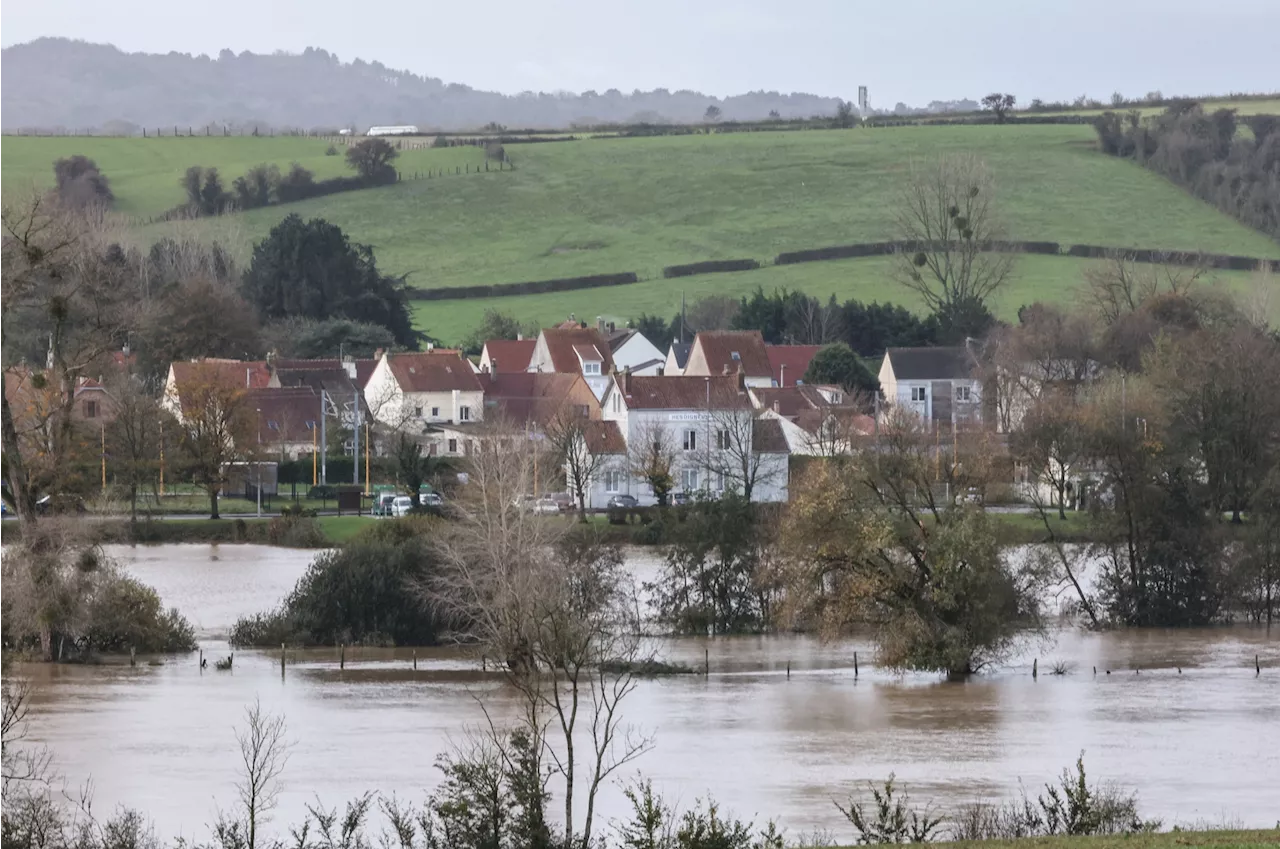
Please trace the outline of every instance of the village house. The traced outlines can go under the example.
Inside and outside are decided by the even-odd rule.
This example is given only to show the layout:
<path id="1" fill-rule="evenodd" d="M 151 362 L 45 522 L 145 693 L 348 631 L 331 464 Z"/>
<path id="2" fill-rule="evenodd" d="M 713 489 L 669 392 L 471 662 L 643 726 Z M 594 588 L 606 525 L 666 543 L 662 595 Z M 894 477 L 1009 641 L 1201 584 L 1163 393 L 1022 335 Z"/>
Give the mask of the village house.
<path id="1" fill-rule="evenodd" d="M 181 422 L 183 418 L 183 410 L 189 406 L 184 398 L 193 389 L 215 385 L 229 390 L 238 388 L 246 390 L 266 388 L 270 384 L 271 374 L 267 361 L 247 361 L 209 358 L 189 361 L 178 361 L 171 364 L 167 374 L 161 404 Z"/>
<path id="2" fill-rule="evenodd" d="M 818 345 L 766 345 L 766 351 L 769 361 L 773 386 L 782 387 L 790 387 L 802 383 L 811 361 L 822 347 Z"/>
<path id="3" fill-rule="evenodd" d="M 603 334 L 610 349 L 614 367 L 621 371 L 629 370 L 633 374 L 643 376 L 652 376 L 661 373 L 665 365 L 666 358 L 663 352 L 637 330 L 630 328 L 617 329 L 612 323 L 605 325 L 601 318 L 598 323 L 605 328 Z"/>
<path id="4" fill-rule="evenodd" d="M 483 347 L 479 363 L 479 371 L 486 373 L 512 373 L 527 372 L 537 343 L 537 339 L 526 339 L 522 337 L 515 340 L 489 339 Z"/>
<path id="5" fill-rule="evenodd" d="M 606 341 L 596 328 L 572 326 L 543 329 L 539 335 L 528 368 L 530 372 L 573 374 L 582 375 L 597 398 L 601 398 L 609 382 L 608 374 L 613 368 L 612 353 Z"/>
<path id="6" fill-rule="evenodd" d="M 669 347 L 664 368 L 664 374 L 671 376 L 682 376 L 687 365 L 692 343 L 673 341 Z"/>
<path id="7" fill-rule="evenodd" d="M 682 371 L 682 376 L 694 376 L 698 377 L 732 375 L 741 372 L 747 387 L 766 387 L 774 385 L 773 371 L 762 335 L 759 331 L 704 331 L 697 334 L 690 350 L 687 362 Z"/>
<path id="8" fill-rule="evenodd" d="M 378 422 L 394 429 L 412 430 L 418 434 L 425 433 L 431 426 L 474 422 L 481 421 L 483 414 L 483 391 L 479 377 L 468 361 L 455 351 L 432 350 L 424 352 L 384 354 L 373 371 L 365 388 L 365 399 L 371 414 Z"/>
<path id="9" fill-rule="evenodd" d="M 968 346 L 949 347 L 887 348 L 878 376 L 883 396 L 889 405 L 913 411 L 930 430 L 941 428 L 951 430 L 979 424 L 982 419 L 983 381 L 977 358 Z"/>
<path id="10" fill-rule="evenodd" d="M 750 493 L 752 501 L 786 501 L 788 484 L 788 457 L 786 440 L 778 421 L 757 418 L 741 374 L 703 377 L 636 376 L 626 372 L 612 374 L 602 402 L 603 419 L 618 426 L 618 440 L 613 437 L 611 429 L 602 428 L 595 442 L 608 448 L 605 462 L 600 464 L 588 500 L 588 507 L 602 509 L 613 495 L 630 494 L 644 506 L 656 503 L 655 493 L 626 452 L 646 452 L 651 445 L 668 462 L 674 492 L 719 494 L 729 489 Z"/>
<path id="11" fill-rule="evenodd" d="M 875 429 L 875 420 L 857 407 L 847 403 L 847 395 L 839 386 L 810 385 L 767 388 L 753 388 L 748 391 L 761 419 L 774 419 L 780 423 L 790 454 L 804 456 L 833 456 L 853 452 Z"/>
<path id="12" fill-rule="evenodd" d="M 248 390 L 244 400 L 246 408 L 254 411 L 255 436 L 258 452 L 268 458 L 283 462 L 311 454 L 320 444 L 321 395 L 308 386 L 277 387 Z"/>

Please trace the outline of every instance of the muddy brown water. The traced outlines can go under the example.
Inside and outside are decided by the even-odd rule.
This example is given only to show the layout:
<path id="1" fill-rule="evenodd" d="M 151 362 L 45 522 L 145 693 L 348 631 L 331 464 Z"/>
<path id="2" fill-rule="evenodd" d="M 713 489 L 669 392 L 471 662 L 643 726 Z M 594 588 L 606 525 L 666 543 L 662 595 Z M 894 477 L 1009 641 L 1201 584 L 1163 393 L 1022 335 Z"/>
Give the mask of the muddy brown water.
<path id="1" fill-rule="evenodd" d="M 1011 797 L 1022 784 L 1034 792 L 1084 751 L 1089 773 L 1137 790 L 1143 813 L 1171 823 L 1203 821 L 1270 827 L 1280 820 L 1280 633 L 1247 626 L 1196 630 L 1142 630 L 1098 635 L 1065 629 L 1001 669 L 960 684 L 876 669 L 867 640 L 831 644 L 790 636 L 671 640 L 662 645 L 668 658 L 698 666 L 709 656 L 710 673 L 643 682 L 625 703 L 626 721 L 654 737 L 655 746 L 618 777 L 642 773 L 669 797 L 687 805 L 709 793 L 740 817 L 776 818 L 793 833 L 825 827 L 850 843 L 854 836 L 831 802 L 894 772 L 916 801 L 931 800 L 944 811 L 979 797 Z M 475 698 L 485 698 L 499 717 L 514 711 L 514 698 L 495 675 L 482 673 L 474 657 L 449 649 L 419 650 L 416 672 L 408 650 L 347 650 L 346 670 L 339 670 L 336 649 L 290 653 L 283 681 L 277 652 L 237 652 L 232 671 L 199 670 L 195 655 L 164 658 L 160 665 L 29 666 L 40 687 L 29 739 L 49 745 L 70 784 L 92 779 L 99 812 L 125 803 L 149 813 L 161 834 L 204 838 L 217 806 L 233 802 L 237 754 L 233 730 L 254 698 L 286 716 L 292 747 L 273 830 L 299 821 L 315 798 L 332 807 L 370 789 L 418 802 L 439 782 L 434 760 L 482 718 Z M 302 573 L 314 553 L 253 546 L 172 545 L 112 551 L 128 568 L 194 621 L 207 657 L 226 655 L 226 631 L 236 617 L 274 606 Z M 621 793 L 612 783 L 600 801 L 605 822 L 625 813 Z M 657 564 L 651 552 L 635 552 L 629 563 L 640 574 L 651 574 Z M 1051 659 L 1072 664 L 1067 676 L 1045 675 Z M 1040 657 L 1040 678 L 1029 675 L 1033 657 Z"/>

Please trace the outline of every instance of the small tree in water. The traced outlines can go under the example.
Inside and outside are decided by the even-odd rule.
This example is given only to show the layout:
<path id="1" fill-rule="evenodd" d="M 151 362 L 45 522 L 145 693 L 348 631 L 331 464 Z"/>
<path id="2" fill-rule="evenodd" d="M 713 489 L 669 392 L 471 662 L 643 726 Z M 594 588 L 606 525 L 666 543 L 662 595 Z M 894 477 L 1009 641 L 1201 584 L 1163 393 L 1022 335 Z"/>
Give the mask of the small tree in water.
<path id="1" fill-rule="evenodd" d="M 1008 655 L 1024 637 L 1040 630 L 1037 590 L 1044 580 L 1036 569 L 1017 569 L 1002 558 L 995 530 L 980 508 L 955 497 L 985 485 L 988 461 L 984 434 L 952 434 L 946 440 L 924 431 L 911 413 L 895 410 L 881 426 L 876 448 L 846 462 L 816 465 L 797 485 L 782 537 L 783 574 L 787 587 L 786 617 L 800 624 L 814 625 L 830 637 L 861 626 L 875 627 L 881 662 L 891 667 L 945 672 L 954 677 L 965 677 Z"/>

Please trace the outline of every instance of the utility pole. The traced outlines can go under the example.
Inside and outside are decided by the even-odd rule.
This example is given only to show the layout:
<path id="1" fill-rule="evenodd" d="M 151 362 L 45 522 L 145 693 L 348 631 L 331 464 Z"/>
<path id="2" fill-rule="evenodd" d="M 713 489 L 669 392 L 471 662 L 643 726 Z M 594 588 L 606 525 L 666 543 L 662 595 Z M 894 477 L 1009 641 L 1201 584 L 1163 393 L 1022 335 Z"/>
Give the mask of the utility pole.
<path id="1" fill-rule="evenodd" d="M 255 490 L 257 506 L 257 517 L 261 518 L 262 514 L 261 491 L 261 484 L 262 480 L 261 471 L 261 408 L 256 409 L 257 417 L 257 436 L 258 450 L 255 458 L 256 480 Z"/>
<path id="2" fill-rule="evenodd" d="M 359 461 L 360 453 L 360 426 L 361 422 L 359 398 L 359 393 L 357 389 L 353 396 L 354 401 L 353 410 L 353 483 L 358 486 L 360 483 L 360 465 Z"/>

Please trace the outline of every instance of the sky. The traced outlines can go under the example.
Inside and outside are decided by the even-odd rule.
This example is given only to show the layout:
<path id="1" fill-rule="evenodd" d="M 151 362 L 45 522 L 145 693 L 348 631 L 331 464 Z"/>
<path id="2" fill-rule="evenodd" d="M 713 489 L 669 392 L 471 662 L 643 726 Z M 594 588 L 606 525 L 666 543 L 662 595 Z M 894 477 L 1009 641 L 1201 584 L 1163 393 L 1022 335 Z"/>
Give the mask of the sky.
<path id="1" fill-rule="evenodd" d="M 685 89 L 721 96 L 753 90 L 800 91 L 855 100 L 859 84 L 868 86 L 872 106 L 886 109 L 901 101 L 913 106 L 1007 90 L 1025 104 L 1032 99 L 1069 100 L 1083 94 L 1106 101 L 1115 90 L 1134 97 L 1152 91 L 1192 95 L 1280 90 L 1280 60 L 1275 60 L 1275 37 L 1280 31 L 1280 0 L 788 0 L 485 0 L 481 3 L 429 0 L 381 0 L 371 4 L 344 0 L 110 0 L 5 0 L 0 7 L 0 43 L 7 46 L 48 35 L 111 43 L 123 50 L 217 55 L 222 48 L 259 53 L 321 47 L 347 61 L 359 58 L 477 88 L 502 92 Z"/>

